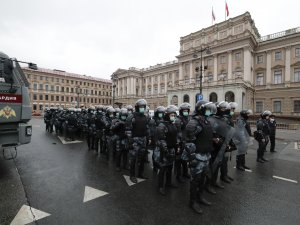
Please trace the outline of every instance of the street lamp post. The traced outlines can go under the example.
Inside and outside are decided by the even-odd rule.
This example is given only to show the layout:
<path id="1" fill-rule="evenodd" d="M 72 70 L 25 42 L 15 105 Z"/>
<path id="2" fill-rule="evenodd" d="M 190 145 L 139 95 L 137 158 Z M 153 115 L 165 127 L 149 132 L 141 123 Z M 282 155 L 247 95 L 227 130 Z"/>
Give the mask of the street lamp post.
<path id="1" fill-rule="evenodd" d="M 203 71 L 205 71 L 207 68 L 207 66 L 204 66 L 203 68 L 202 59 L 202 54 L 205 50 L 206 52 L 206 54 L 211 54 L 211 52 L 209 46 L 208 46 L 204 48 L 202 48 L 202 45 L 200 49 L 198 52 L 200 52 L 200 67 L 196 67 L 195 70 L 197 72 L 201 71 L 200 72 L 200 84 L 199 91 L 200 91 L 199 95 L 202 95 L 202 87 Z M 196 52 L 193 56 L 194 58 L 198 58 L 198 54 L 197 56 Z"/>
<path id="2" fill-rule="evenodd" d="M 112 85 L 113 89 L 113 94 L 112 92 L 113 96 L 113 100 L 112 104 L 114 107 L 115 101 L 115 93 L 116 83 L 115 85 L 116 79 L 116 75 L 114 72 L 111 76 L 111 78 L 113 82 L 113 87 Z"/>

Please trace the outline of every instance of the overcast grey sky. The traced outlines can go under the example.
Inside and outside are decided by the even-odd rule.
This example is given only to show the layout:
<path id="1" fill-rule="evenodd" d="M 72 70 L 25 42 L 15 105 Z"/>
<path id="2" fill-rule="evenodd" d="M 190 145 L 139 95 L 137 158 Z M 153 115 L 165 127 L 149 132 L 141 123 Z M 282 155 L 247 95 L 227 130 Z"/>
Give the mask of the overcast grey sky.
<path id="1" fill-rule="evenodd" d="M 12 57 L 33 62 L 40 67 L 51 69 L 59 69 L 71 72 L 109 79 L 111 74 L 119 68 L 127 69 L 131 66 L 141 68 L 177 59 L 174 57 L 179 55 L 179 41 L 181 37 L 211 25 L 212 21 L 211 11 L 213 5 L 217 23 L 225 20 L 225 0 L 108 0 L 0 0 L 0 50 Z M 299 0 L 227 0 L 230 13 L 229 17 L 234 17 L 249 11 L 259 31 L 262 36 L 300 26 Z"/>

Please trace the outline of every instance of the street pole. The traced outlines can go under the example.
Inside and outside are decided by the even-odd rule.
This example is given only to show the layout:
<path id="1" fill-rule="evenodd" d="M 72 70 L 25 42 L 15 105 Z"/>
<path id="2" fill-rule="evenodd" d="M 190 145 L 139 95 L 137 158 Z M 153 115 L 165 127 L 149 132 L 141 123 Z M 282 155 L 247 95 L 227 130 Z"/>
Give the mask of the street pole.
<path id="1" fill-rule="evenodd" d="M 202 83 L 203 74 L 203 70 L 202 66 L 203 68 L 202 61 L 202 51 L 203 53 L 202 49 L 202 45 L 201 47 L 200 54 L 201 52 L 200 57 L 200 62 L 201 60 L 200 65 L 200 95 L 202 95 Z"/>

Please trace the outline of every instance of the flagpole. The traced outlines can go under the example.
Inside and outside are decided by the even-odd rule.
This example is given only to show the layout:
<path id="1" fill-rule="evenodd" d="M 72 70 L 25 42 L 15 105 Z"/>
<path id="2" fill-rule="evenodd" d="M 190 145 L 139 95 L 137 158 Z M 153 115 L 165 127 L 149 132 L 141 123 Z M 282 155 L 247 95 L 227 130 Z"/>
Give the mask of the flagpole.
<path id="1" fill-rule="evenodd" d="M 226 20 L 226 0 L 225 1 L 225 22 Z"/>

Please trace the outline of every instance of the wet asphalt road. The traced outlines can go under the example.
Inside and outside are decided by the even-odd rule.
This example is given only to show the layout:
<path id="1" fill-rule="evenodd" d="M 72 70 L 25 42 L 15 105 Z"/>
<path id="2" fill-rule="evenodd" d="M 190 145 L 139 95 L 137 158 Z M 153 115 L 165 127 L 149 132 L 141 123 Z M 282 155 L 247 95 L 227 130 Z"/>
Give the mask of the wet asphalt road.
<path id="1" fill-rule="evenodd" d="M 160 196 L 157 192 L 157 180 L 151 169 L 151 164 L 146 165 L 146 174 L 150 179 L 129 187 L 122 175 L 128 175 L 128 171 L 116 172 L 112 162 L 108 163 L 104 157 L 97 157 L 95 152 L 87 151 L 86 143 L 69 144 L 63 145 L 55 134 L 46 133 L 42 119 L 32 119 L 33 135 L 31 144 L 19 147 L 17 160 L 6 161 L 0 158 L 0 224 L 10 224 L 16 216 L 22 205 L 29 205 L 34 208 L 51 214 L 51 215 L 30 224 L 77 225 L 157 224 L 162 225 L 189 224 L 248 225 L 259 224 L 263 225 L 290 224 L 299 224 L 300 218 L 300 191 L 299 184 L 272 178 L 273 175 L 295 180 L 300 182 L 300 151 L 292 149 L 294 144 L 278 141 L 275 149 L 279 152 L 274 154 L 267 152 L 265 157 L 270 159 L 269 163 L 256 164 L 256 144 L 250 148 L 246 157 L 247 163 L 253 172 L 242 172 L 234 169 L 235 161 L 233 160 L 229 163 L 230 170 L 229 174 L 236 180 L 231 184 L 225 184 L 225 190 L 218 190 L 217 196 L 205 193 L 205 197 L 214 204 L 209 207 L 202 206 L 203 215 L 197 215 L 188 207 L 189 191 L 189 186 L 188 182 L 179 185 L 178 189 L 167 189 L 167 197 Z M 110 194 L 83 203 L 84 193 L 86 186 L 107 192 Z"/>

